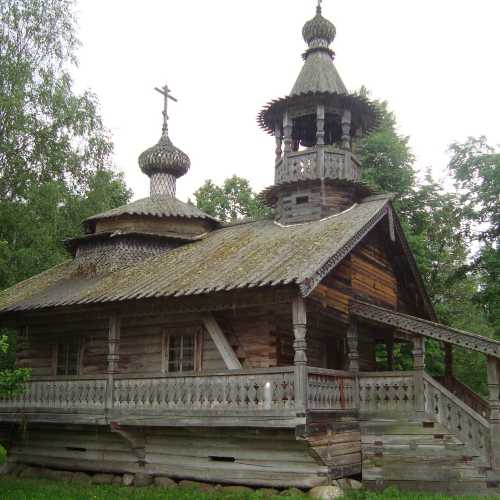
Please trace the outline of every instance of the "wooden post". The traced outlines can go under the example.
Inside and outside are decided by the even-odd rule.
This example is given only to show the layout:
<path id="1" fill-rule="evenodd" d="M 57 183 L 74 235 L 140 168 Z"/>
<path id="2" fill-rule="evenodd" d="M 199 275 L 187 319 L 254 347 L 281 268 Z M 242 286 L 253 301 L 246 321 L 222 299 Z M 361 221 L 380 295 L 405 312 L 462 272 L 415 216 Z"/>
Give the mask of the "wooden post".
<path id="1" fill-rule="evenodd" d="M 351 110 L 344 110 L 341 123 L 342 131 L 342 135 L 341 140 L 342 142 L 341 147 L 346 150 L 351 151 L 351 137 L 350 133 L 351 129 Z"/>
<path id="2" fill-rule="evenodd" d="M 425 365 L 425 340 L 423 336 L 415 336 L 413 339 L 413 352 L 415 376 L 414 382 L 415 400 L 415 409 L 417 416 L 424 417 L 425 413 L 424 377 Z"/>
<path id="3" fill-rule="evenodd" d="M 119 352 L 120 332 L 120 319 L 117 314 L 113 314 L 109 319 L 108 340 L 107 371 L 106 402 L 106 410 L 109 411 L 113 409 L 114 401 L 114 376 L 118 371 Z"/>
<path id="4" fill-rule="evenodd" d="M 282 153 L 282 148 L 283 138 L 282 134 L 281 125 L 277 123 L 276 123 L 274 132 L 275 136 L 276 147 L 275 151 L 276 157 L 275 161 L 276 163 L 281 159 Z"/>
<path id="5" fill-rule="evenodd" d="M 291 153 L 292 147 L 292 121 L 289 116 L 287 111 L 285 113 L 283 119 L 284 148 L 285 158 L 286 161 L 287 153 Z"/>
<path id="6" fill-rule="evenodd" d="M 446 343 L 444 344 L 445 364 L 445 371 L 444 375 L 446 380 L 451 380 L 453 376 L 453 348 L 452 344 Z"/>
<path id="7" fill-rule="evenodd" d="M 359 334 L 358 323 L 355 318 L 351 317 L 350 320 L 350 324 L 347 333 L 348 361 L 348 371 L 352 372 L 355 377 L 354 394 L 353 396 L 356 408 L 359 408 L 359 372 L 360 368 L 359 361 Z"/>
<path id="8" fill-rule="evenodd" d="M 499 359 L 488 355 L 487 360 L 487 371 L 488 381 L 490 414 L 489 418 L 490 426 L 490 437 L 491 467 L 498 472 L 500 469 L 500 382 Z"/>
<path id="9" fill-rule="evenodd" d="M 307 407 L 307 355 L 306 351 L 307 345 L 306 339 L 307 327 L 307 313 L 305 301 L 302 297 L 297 297 L 292 304 L 292 311 L 294 338 L 294 349 L 295 353 L 294 357 L 295 371 L 295 403 L 297 408 L 305 411 Z"/>
<path id="10" fill-rule="evenodd" d="M 387 340 L 386 344 L 387 356 L 387 362 L 389 372 L 394 370 L 394 338 L 392 334 L 391 333 L 391 337 Z"/>
<path id="11" fill-rule="evenodd" d="M 358 347 L 359 339 L 358 324 L 356 319 L 351 318 L 349 328 L 347 332 L 348 359 L 348 370 L 355 373 L 359 373 L 359 354 Z"/>

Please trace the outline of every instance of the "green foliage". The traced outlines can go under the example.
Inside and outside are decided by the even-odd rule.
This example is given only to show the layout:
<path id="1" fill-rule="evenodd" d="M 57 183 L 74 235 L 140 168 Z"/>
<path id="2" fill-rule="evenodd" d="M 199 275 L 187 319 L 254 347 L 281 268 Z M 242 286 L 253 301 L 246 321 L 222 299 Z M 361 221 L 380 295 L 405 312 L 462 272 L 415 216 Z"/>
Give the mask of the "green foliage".
<path id="1" fill-rule="evenodd" d="M 194 489 L 176 488 L 135 488 L 116 486 L 91 486 L 76 482 L 60 482 L 44 480 L 36 480 L 0 478 L 0 489 L 3 498 L 10 500 L 102 500 L 113 500 L 117 498 L 135 500 L 255 500 L 266 498 L 277 500 L 285 498 L 291 500 L 305 500 L 306 496 L 264 496 L 257 493 L 226 493 L 216 490 L 209 492 L 200 492 Z M 362 490 L 352 492 L 345 496 L 345 500 L 388 500 L 392 499 L 405 500 L 452 500 L 476 500 L 476 496 L 451 496 L 436 494 L 400 492 L 397 488 L 391 487 L 382 492 L 374 492 Z"/>
<path id="2" fill-rule="evenodd" d="M 31 374 L 31 370 L 25 368 L 11 369 L 0 369 L 0 396 L 11 396 L 22 393 L 22 386 L 21 384 L 29 380 Z M 7 353 L 9 349 L 8 336 L 6 335 L 0 335 L 0 359 Z"/>
<path id="3" fill-rule="evenodd" d="M 381 118 L 378 128 L 372 133 L 361 138 L 355 145 L 355 151 L 361 160 L 363 165 L 362 174 L 362 179 L 377 190 L 394 193 L 397 197 L 401 197 L 409 193 L 415 182 L 415 174 L 413 166 L 414 158 L 408 143 L 410 139 L 397 133 L 396 119 L 393 113 L 389 111 L 387 102 L 373 101 L 378 106 Z M 367 90 L 363 87 L 360 92 L 361 95 L 368 96 Z"/>
<path id="4" fill-rule="evenodd" d="M 265 207 L 257 195 L 252 189 L 248 180 L 237 176 L 232 176 L 224 181 L 223 185 L 219 186 L 211 180 L 207 180 L 194 194 L 197 207 L 208 214 L 213 216 L 224 222 L 232 222 L 239 219 L 246 218 L 260 218 L 269 214 L 269 209 Z"/>
<path id="5" fill-rule="evenodd" d="M 0 465 L 4 464 L 6 459 L 6 451 L 4 447 L 0 445 Z"/>
<path id="6" fill-rule="evenodd" d="M 76 62 L 75 54 L 79 44 L 76 34 L 75 4 L 73 0 L 4 0 L 0 5 L 0 290 L 55 265 L 67 257 L 61 243 L 64 238 L 78 234 L 80 221 L 91 214 L 125 203 L 130 196 L 121 176 L 114 173 L 109 166 L 113 146 L 101 120 L 97 98 L 89 90 L 79 94 L 74 91 L 69 71 Z"/>
<path id="7" fill-rule="evenodd" d="M 454 177 L 456 188 L 460 195 L 460 202 L 463 208 L 463 218 L 470 226 L 468 235 L 472 245 L 479 248 L 475 253 L 473 262 L 469 269 L 477 275 L 480 285 L 474 297 L 485 309 L 489 322 L 493 326 L 496 337 L 500 339 L 500 183 L 500 152 L 489 146 L 485 137 L 475 138 L 469 137 L 465 143 L 455 143 L 450 146 L 451 159 L 449 165 L 449 172 Z"/>

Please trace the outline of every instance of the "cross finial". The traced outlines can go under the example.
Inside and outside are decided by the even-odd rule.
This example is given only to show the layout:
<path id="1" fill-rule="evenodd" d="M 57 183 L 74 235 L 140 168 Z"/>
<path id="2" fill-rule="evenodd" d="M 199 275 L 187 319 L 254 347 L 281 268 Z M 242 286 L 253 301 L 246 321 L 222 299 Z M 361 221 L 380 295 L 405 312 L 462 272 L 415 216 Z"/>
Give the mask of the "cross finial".
<path id="1" fill-rule="evenodd" d="M 322 0 L 318 0 L 317 6 L 316 10 L 317 14 L 321 14 L 322 11 L 321 6 Z"/>
<path id="2" fill-rule="evenodd" d="M 170 90 L 166 83 L 162 88 L 155 87 L 155 90 L 164 96 L 163 122 L 162 131 L 163 135 L 168 135 L 168 120 L 169 118 L 167 113 L 168 107 L 168 99 L 170 99 L 177 103 L 177 99 L 171 95 Z"/>

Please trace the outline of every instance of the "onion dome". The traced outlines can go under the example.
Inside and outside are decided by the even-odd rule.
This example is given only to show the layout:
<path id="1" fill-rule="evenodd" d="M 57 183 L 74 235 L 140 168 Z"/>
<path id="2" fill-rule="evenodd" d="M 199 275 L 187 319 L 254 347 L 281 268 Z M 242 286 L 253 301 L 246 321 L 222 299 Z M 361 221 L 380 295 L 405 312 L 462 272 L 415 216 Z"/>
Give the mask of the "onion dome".
<path id="1" fill-rule="evenodd" d="M 311 47 L 315 41 L 325 41 L 327 46 L 333 42 L 336 34 L 336 29 L 333 23 L 322 16 L 321 6 L 318 4 L 315 17 L 305 23 L 302 32 L 303 37 L 307 44 Z"/>
<path id="2" fill-rule="evenodd" d="M 159 173 L 164 173 L 172 175 L 178 178 L 186 174 L 190 167 L 190 158 L 182 151 L 173 145 L 169 137 L 165 134 L 163 134 L 157 144 L 143 152 L 139 157 L 139 165 L 143 173 L 149 176 Z"/>

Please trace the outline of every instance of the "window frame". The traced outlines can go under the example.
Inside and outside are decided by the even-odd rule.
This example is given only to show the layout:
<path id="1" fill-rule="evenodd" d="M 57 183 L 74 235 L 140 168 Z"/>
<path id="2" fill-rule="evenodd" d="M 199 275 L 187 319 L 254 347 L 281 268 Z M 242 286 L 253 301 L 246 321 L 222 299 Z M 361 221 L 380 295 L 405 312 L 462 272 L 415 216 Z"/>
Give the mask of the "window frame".
<path id="1" fill-rule="evenodd" d="M 197 372 L 201 371 L 202 363 L 203 339 L 203 330 L 174 329 L 165 328 L 162 332 L 162 349 L 161 370 L 162 374 L 177 374 Z M 182 370 L 182 359 L 180 363 L 180 370 L 176 371 L 170 371 L 170 345 L 171 337 L 193 337 L 193 353 L 192 370 Z M 181 359 L 184 358 L 183 347 L 181 353 Z"/>
<path id="2" fill-rule="evenodd" d="M 53 346 L 53 375 L 56 377 L 73 377 L 81 375 L 82 367 L 84 343 L 81 339 L 70 338 L 68 339 L 60 339 L 55 342 Z M 61 354 L 61 346 L 67 346 L 66 355 L 68 357 L 66 361 L 66 374 L 59 373 L 59 358 Z M 76 353 L 75 373 L 68 374 L 69 362 L 69 349 L 75 345 Z"/>

